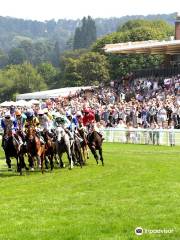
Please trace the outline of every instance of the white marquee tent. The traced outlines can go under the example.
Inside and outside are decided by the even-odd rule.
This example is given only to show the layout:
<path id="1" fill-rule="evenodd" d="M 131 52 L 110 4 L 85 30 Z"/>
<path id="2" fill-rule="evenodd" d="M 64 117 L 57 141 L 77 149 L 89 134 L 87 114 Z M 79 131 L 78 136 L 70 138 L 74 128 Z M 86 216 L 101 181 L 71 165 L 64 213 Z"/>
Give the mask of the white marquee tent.
<path id="1" fill-rule="evenodd" d="M 85 87 L 72 87 L 56 89 L 44 91 L 29 93 L 17 95 L 16 100 L 27 100 L 38 99 L 42 99 L 55 98 L 60 96 L 64 97 L 75 94 L 78 91 L 82 89 L 85 90 L 91 89 L 96 87 L 94 86 L 87 86 Z"/>

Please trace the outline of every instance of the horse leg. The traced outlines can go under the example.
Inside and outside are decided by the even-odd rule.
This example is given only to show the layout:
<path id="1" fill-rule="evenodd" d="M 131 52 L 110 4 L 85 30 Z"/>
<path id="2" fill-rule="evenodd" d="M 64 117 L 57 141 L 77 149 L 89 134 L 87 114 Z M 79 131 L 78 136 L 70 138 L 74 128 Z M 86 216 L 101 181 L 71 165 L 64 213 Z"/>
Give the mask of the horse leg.
<path id="1" fill-rule="evenodd" d="M 102 162 L 102 166 L 104 166 L 104 160 L 102 154 L 102 147 L 100 147 L 99 151 L 100 159 Z"/>
<path id="2" fill-rule="evenodd" d="M 70 170 L 74 167 L 73 162 L 72 155 L 70 147 L 71 146 L 67 147 L 67 150 L 66 148 L 67 151 L 66 150 L 68 158 L 69 162 L 69 166 L 70 164 L 69 168 Z"/>
<path id="3" fill-rule="evenodd" d="M 59 167 L 62 168 L 64 167 L 64 162 L 63 164 L 62 157 L 63 153 L 62 152 L 58 152 L 59 162 Z"/>
<path id="4" fill-rule="evenodd" d="M 41 160 L 41 171 L 43 175 L 44 172 L 44 156 L 45 158 L 44 153 L 41 153 L 41 158 L 40 156 Z"/>
<path id="5" fill-rule="evenodd" d="M 23 154 L 21 157 L 21 162 L 22 166 L 21 164 L 22 168 L 25 168 L 26 170 L 30 170 L 29 169 L 26 165 Z"/>
<path id="6" fill-rule="evenodd" d="M 41 165 L 41 159 L 40 155 L 38 155 L 36 156 L 38 164 L 38 168 L 39 168 L 43 167 Z"/>
<path id="7" fill-rule="evenodd" d="M 82 154 L 84 161 L 85 164 L 86 162 L 86 158 L 85 151 L 85 147 L 83 145 L 82 150 Z"/>
<path id="8" fill-rule="evenodd" d="M 84 163 L 82 155 L 81 148 L 80 146 L 77 146 L 77 150 L 79 162 L 81 169 Z"/>
<path id="9" fill-rule="evenodd" d="M 73 163 L 74 161 L 74 166 L 76 163 L 76 166 L 78 161 L 75 153 L 75 148 L 74 144 L 73 144 L 70 150 L 72 158 Z M 69 151 L 67 147 L 67 153 Z"/>
<path id="10" fill-rule="evenodd" d="M 53 152 L 52 152 L 49 157 L 50 162 L 51 170 L 52 171 L 54 167 L 53 158 Z"/>
<path id="11" fill-rule="evenodd" d="M 49 162 L 46 155 L 45 156 L 45 168 L 48 169 L 48 162 Z"/>
<path id="12" fill-rule="evenodd" d="M 22 165 L 23 167 L 22 162 L 22 156 L 18 156 L 16 157 L 17 163 L 17 172 L 21 173 L 19 174 L 22 175 Z"/>
<path id="13" fill-rule="evenodd" d="M 8 171 L 9 171 L 13 170 L 11 168 L 11 161 L 10 157 L 6 154 L 5 153 L 6 159 L 6 163 L 8 167 Z"/>
<path id="14" fill-rule="evenodd" d="M 44 161 L 44 157 L 42 153 L 41 156 L 37 155 L 38 165 L 38 166 L 41 170 L 42 173 L 44 173 L 44 165 L 43 167 Z"/>
<path id="15" fill-rule="evenodd" d="M 28 154 L 28 158 L 29 166 L 32 172 L 33 170 L 34 172 L 34 161 L 33 157 Z"/>
<path id="16" fill-rule="evenodd" d="M 56 164 L 60 164 L 59 160 L 57 158 L 56 152 L 55 154 L 54 152 L 53 156 L 55 160 L 55 161 Z"/>
<path id="17" fill-rule="evenodd" d="M 96 161 L 96 162 L 98 166 L 98 156 L 96 152 L 95 146 L 93 146 L 90 148 L 93 155 Z"/>
<path id="18" fill-rule="evenodd" d="M 89 159 L 89 152 L 87 144 L 85 147 L 87 155 L 87 159 Z"/>

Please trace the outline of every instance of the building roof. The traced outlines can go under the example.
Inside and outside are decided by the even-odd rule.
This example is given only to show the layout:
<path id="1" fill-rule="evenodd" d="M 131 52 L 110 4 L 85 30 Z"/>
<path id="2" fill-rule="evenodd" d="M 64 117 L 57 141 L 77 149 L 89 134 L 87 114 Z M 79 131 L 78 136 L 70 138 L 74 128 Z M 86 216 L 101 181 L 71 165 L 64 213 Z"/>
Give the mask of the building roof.
<path id="1" fill-rule="evenodd" d="M 147 41 L 129 42 L 125 43 L 109 44 L 105 45 L 104 50 L 107 53 L 128 54 L 167 54 L 171 55 L 180 54 L 180 40 L 161 41 L 155 40 L 151 40 Z"/>
<path id="2" fill-rule="evenodd" d="M 38 99 L 42 99 L 55 98 L 60 96 L 65 97 L 75 94 L 76 92 L 82 90 L 80 89 L 86 90 L 95 88 L 95 86 L 83 86 L 81 87 L 70 87 L 57 89 L 42 91 L 29 93 L 21 94 L 16 96 L 16 100 L 23 100 Z"/>

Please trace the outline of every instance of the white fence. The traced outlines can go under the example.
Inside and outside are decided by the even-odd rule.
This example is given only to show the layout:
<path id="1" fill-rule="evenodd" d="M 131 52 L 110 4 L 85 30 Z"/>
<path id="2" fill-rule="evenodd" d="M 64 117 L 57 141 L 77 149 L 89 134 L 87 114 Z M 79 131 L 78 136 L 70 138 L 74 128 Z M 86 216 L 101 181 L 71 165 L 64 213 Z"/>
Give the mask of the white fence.
<path id="1" fill-rule="evenodd" d="M 131 130 L 125 129 L 107 128 L 105 129 L 101 129 L 101 131 L 106 142 L 116 142 L 125 143 L 144 144 L 165 145 L 171 146 L 172 145 L 180 145 L 180 129 L 130 129 Z"/>

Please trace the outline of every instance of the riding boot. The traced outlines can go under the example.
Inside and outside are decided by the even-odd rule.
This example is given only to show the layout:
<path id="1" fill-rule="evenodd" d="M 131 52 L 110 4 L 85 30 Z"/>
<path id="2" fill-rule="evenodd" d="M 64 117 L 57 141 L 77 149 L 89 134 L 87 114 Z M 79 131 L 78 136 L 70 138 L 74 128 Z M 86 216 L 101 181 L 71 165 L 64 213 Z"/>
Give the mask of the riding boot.
<path id="1" fill-rule="evenodd" d="M 40 141 L 42 145 L 45 145 L 45 141 L 43 137 L 41 135 L 40 137 Z"/>

